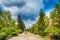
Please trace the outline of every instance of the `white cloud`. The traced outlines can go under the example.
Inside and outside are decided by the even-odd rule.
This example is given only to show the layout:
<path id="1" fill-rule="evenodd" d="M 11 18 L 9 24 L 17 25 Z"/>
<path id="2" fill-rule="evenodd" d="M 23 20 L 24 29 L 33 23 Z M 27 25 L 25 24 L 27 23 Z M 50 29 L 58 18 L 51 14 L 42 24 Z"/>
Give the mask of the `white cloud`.
<path id="1" fill-rule="evenodd" d="M 36 12 L 42 8 L 44 7 L 43 2 L 40 0 L 36 1 L 38 0 L 26 0 L 26 5 L 20 10 L 26 13 Z"/>
<path id="2" fill-rule="evenodd" d="M 18 7 L 14 6 L 12 7 L 4 7 L 5 10 L 9 10 L 12 14 L 17 14 L 17 13 L 20 9 Z"/>
<path id="3" fill-rule="evenodd" d="M 42 0 L 38 0 L 38 1 L 37 0 L 26 0 L 26 5 L 23 8 L 17 8 L 16 6 L 15 7 L 14 6 L 9 8 L 9 7 L 6 7 L 4 6 L 4 9 L 10 10 L 12 12 L 14 10 L 14 13 L 16 11 L 18 12 L 20 10 L 20 11 L 24 11 L 24 12 L 32 12 L 32 9 L 34 11 L 40 10 L 40 8 L 44 7 Z M 17 0 L 5 0 L 3 1 L 1 0 L 3 5 L 4 5 L 3 2 L 7 5 L 7 4 L 13 4 L 11 2 L 15 2 L 16 3 L 16 2 L 21 2 L 21 0 L 19 0 L 17 1 Z M 8 3 L 5 2 L 8 2 Z M 24 0 L 23 0 L 24 1 Z M 17 10 L 18 10 L 18 11 Z"/>
<path id="4" fill-rule="evenodd" d="M 17 0 L 19 1 L 15 0 L 0 0 L 3 5 L 6 6 L 10 7 L 11 6 L 18 6 L 16 7 L 24 6 L 25 5 L 25 1 L 23 0 Z M 20 5 L 19 6 L 19 4 L 20 4 Z"/>
<path id="5" fill-rule="evenodd" d="M 27 28 L 31 27 L 33 24 L 37 22 L 37 18 L 35 21 L 33 21 L 30 19 L 26 20 L 24 20 L 24 24 L 25 22 L 26 28 Z"/>
<path id="6" fill-rule="evenodd" d="M 13 19 L 17 21 L 17 16 L 13 15 L 15 16 L 12 16 Z"/>

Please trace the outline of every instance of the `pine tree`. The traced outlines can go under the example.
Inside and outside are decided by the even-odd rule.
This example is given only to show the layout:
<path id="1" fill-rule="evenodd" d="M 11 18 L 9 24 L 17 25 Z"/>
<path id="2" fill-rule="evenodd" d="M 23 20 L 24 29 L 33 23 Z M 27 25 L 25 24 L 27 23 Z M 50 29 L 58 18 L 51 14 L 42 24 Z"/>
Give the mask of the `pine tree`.
<path id="1" fill-rule="evenodd" d="M 60 26 L 60 3 L 58 3 L 58 5 L 57 3 L 55 7 L 56 11 L 56 23 L 57 21 L 59 28 Z"/>
<path id="2" fill-rule="evenodd" d="M 52 11 L 51 10 L 50 17 L 52 20 L 52 24 L 53 26 L 57 26 L 60 27 L 60 2 L 55 5 L 55 9 Z"/>
<path id="3" fill-rule="evenodd" d="M 23 32 L 25 28 L 25 26 L 22 20 L 20 15 L 18 15 L 18 29 L 22 30 Z"/>
<path id="4" fill-rule="evenodd" d="M 40 32 L 44 31 L 45 27 L 45 23 L 44 20 L 45 14 L 41 8 L 39 15 L 38 26 L 39 24 L 38 31 Z M 40 34 L 40 33 L 39 32 L 39 34 Z"/>
<path id="5" fill-rule="evenodd" d="M 54 10 L 50 12 L 50 17 L 52 20 L 52 26 L 54 26 L 56 21 L 56 10 L 54 8 Z"/>
<path id="6" fill-rule="evenodd" d="M 42 10 L 41 8 L 39 15 L 39 16 L 38 24 L 42 24 L 40 23 L 44 22 L 44 18 L 45 14 Z"/>
<path id="7" fill-rule="evenodd" d="M 3 16 L 3 12 L 1 10 L 0 13 L 0 18 Z"/>

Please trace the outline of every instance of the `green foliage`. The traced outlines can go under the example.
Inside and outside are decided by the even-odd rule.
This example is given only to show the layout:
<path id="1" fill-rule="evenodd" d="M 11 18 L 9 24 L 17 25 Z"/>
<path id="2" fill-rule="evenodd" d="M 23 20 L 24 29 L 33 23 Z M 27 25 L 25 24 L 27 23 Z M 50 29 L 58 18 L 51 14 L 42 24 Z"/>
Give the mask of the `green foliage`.
<path id="1" fill-rule="evenodd" d="M 56 10 L 54 10 L 50 12 L 50 18 L 52 19 L 56 17 Z"/>
<path id="2" fill-rule="evenodd" d="M 18 28 L 16 29 L 19 29 L 23 31 L 24 31 L 25 27 L 25 26 L 22 20 L 20 15 L 18 15 Z"/>
<path id="3" fill-rule="evenodd" d="M 37 31 L 35 31 L 34 34 L 39 34 L 39 32 Z"/>
<path id="4" fill-rule="evenodd" d="M 52 34 L 57 33 L 59 33 L 60 31 L 60 4 L 56 4 L 55 9 L 50 12 L 50 17 L 49 19 L 46 15 L 45 17 L 45 13 L 41 10 L 39 14 L 39 18 L 37 22 L 36 23 L 32 25 L 32 27 L 27 30 L 30 31 L 32 33 L 42 35 L 42 36 L 48 36 L 47 39 L 48 37 L 48 40 L 52 40 L 50 38 L 50 36 L 47 35 L 50 35 L 45 32 L 54 33 Z M 50 20 L 49 22 L 50 18 L 52 20 L 51 24 L 53 24 L 49 26 L 50 22 L 49 24 Z M 60 38 L 60 37 L 56 36 L 55 34 L 55 38 L 59 37 L 58 38 L 59 40 Z M 46 24 L 47 24 L 47 25 L 46 26 Z"/>
<path id="5" fill-rule="evenodd" d="M 51 40 L 50 36 L 46 36 L 44 37 L 48 39 L 46 40 Z"/>
<path id="6" fill-rule="evenodd" d="M 7 38 L 5 37 L 10 37 L 15 36 L 19 33 L 22 33 L 22 30 L 20 28 L 19 30 L 15 28 L 18 26 L 15 24 L 15 20 L 13 18 L 12 20 L 11 13 L 9 11 L 5 11 L 1 12 L 0 10 L 0 40 L 5 40 Z M 23 26 L 24 26 L 24 25 L 23 24 Z"/>
<path id="7" fill-rule="evenodd" d="M 23 30 L 16 30 L 16 31 L 18 34 L 23 32 L 21 31 Z"/>
<path id="8" fill-rule="evenodd" d="M 40 24 L 45 21 L 44 20 L 45 13 L 41 10 L 39 14 L 38 24 Z"/>
<path id="9" fill-rule="evenodd" d="M 42 33 L 44 31 L 46 27 L 45 27 L 44 16 L 45 18 L 45 13 L 41 10 L 39 14 L 39 17 L 38 22 L 37 22 L 39 26 L 38 29 L 39 35 L 41 31 Z"/>
<path id="10" fill-rule="evenodd" d="M 60 4 L 56 4 L 55 9 L 54 10 L 50 12 L 50 17 L 52 20 L 52 25 L 55 26 L 60 27 Z"/>
<path id="11" fill-rule="evenodd" d="M 17 32 L 11 32 L 10 35 L 15 36 L 17 35 Z"/>
<path id="12" fill-rule="evenodd" d="M 32 33 L 40 35 L 45 36 L 46 34 L 45 32 L 51 32 L 51 33 L 56 33 L 57 32 L 59 33 L 60 32 L 60 4 L 57 4 L 55 5 L 55 9 L 50 12 L 50 18 L 47 17 L 47 16 L 45 16 L 45 13 L 43 12 L 43 10 L 40 10 L 39 17 L 38 21 L 35 24 L 32 25 L 32 27 L 27 30 L 30 31 Z M 15 24 L 15 20 L 14 19 L 12 19 L 11 14 L 9 11 L 4 11 L 4 12 L 0 11 L 0 40 L 5 40 L 5 39 L 7 36 L 16 36 L 17 34 L 22 33 L 24 30 L 25 28 L 24 22 L 22 20 L 20 15 L 18 15 L 18 25 Z M 50 25 L 50 28 L 49 25 L 48 25 L 49 23 L 46 25 L 47 22 L 49 22 L 49 20 L 48 19 L 52 19 L 52 25 Z M 54 36 L 57 39 L 58 38 L 58 40 L 60 40 L 60 36 L 59 37 L 57 35 L 54 35 Z M 49 38 L 48 40 L 51 38 L 49 36 L 47 38 Z M 48 26 L 46 27 L 46 26 Z"/>
<path id="13" fill-rule="evenodd" d="M 57 11 L 60 11 L 60 4 L 56 4 L 55 7 Z M 59 13 L 60 13 L 60 12 Z"/>
<path id="14" fill-rule="evenodd" d="M 0 40 L 5 40 L 7 35 L 4 33 L 0 33 Z"/>
<path id="15" fill-rule="evenodd" d="M 51 27 L 47 27 L 45 31 L 45 32 L 49 32 L 53 33 L 60 32 L 60 28 L 53 26 L 49 26 Z"/>
<path id="16" fill-rule="evenodd" d="M 7 35 L 11 35 L 12 36 L 17 35 L 17 33 L 15 29 L 10 27 L 8 28 L 6 27 L 1 30 L 7 34 Z"/>
<path id="17" fill-rule="evenodd" d="M 33 24 L 31 28 L 29 28 L 29 30 L 30 32 L 36 34 L 40 34 L 38 35 L 42 34 L 42 33 L 45 29 L 46 28 L 45 23 L 45 21 L 47 20 L 46 15 L 45 17 L 45 13 L 41 10 L 40 9 L 39 17 L 38 21 L 34 24 Z M 43 20 L 45 19 L 46 19 L 46 20 Z"/>

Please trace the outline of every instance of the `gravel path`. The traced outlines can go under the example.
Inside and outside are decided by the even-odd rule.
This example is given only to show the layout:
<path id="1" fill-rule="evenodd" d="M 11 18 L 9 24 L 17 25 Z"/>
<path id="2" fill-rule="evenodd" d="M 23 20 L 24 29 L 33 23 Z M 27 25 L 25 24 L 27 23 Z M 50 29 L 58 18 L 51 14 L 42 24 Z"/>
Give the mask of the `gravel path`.
<path id="1" fill-rule="evenodd" d="M 47 39 L 40 37 L 37 36 L 31 33 L 27 32 L 28 33 L 23 33 L 18 35 L 18 36 L 13 37 L 10 39 L 7 40 L 47 40 Z"/>

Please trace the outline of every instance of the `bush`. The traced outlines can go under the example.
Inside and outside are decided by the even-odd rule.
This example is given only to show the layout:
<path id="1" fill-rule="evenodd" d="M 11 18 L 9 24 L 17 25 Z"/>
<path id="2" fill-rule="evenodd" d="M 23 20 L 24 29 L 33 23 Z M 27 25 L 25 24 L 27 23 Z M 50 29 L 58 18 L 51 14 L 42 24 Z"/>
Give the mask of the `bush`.
<path id="1" fill-rule="evenodd" d="M 60 28 L 59 28 L 55 26 L 49 26 L 51 27 L 47 27 L 45 31 L 45 32 L 49 32 L 53 33 L 60 32 Z"/>
<path id="2" fill-rule="evenodd" d="M 15 36 L 17 35 L 17 32 L 14 32 L 10 33 L 10 35 Z"/>
<path id="3" fill-rule="evenodd" d="M 17 33 L 15 29 L 13 28 L 9 28 L 11 27 L 2 29 L 3 32 L 6 32 L 7 36 L 8 35 L 14 36 L 18 34 Z"/>
<path id="4" fill-rule="evenodd" d="M 44 37 L 48 39 L 46 40 L 51 40 L 50 36 L 46 36 Z"/>
<path id="5" fill-rule="evenodd" d="M 40 35 L 44 37 L 47 36 L 49 36 L 44 32 Z"/>
<path id="6" fill-rule="evenodd" d="M 37 31 L 35 31 L 34 34 L 39 34 L 39 32 Z"/>
<path id="7" fill-rule="evenodd" d="M 6 40 L 4 39 L 8 36 L 4 33 L 0 33 L 0 40 Z"/>
<path id="8" fill-rule="evenodd" d="M 16 31 L 18 34 L 23 32 L 21 31 L 23 30 L 16 30 Z"/>

